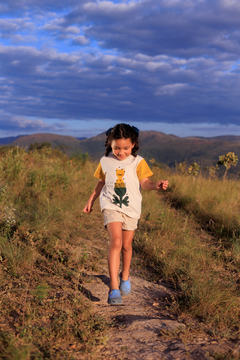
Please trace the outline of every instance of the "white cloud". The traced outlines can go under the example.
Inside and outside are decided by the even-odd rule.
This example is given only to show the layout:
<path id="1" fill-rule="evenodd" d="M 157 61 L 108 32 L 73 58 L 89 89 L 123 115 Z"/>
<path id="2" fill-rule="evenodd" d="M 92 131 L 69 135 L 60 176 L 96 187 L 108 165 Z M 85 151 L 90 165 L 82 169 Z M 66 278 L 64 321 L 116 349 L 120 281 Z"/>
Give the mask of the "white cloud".
<path id="1" fill-rule="evenodd" d="M 84 36 L 83 35 L 79 35 L 79 36 L 73 38 L 73 44 L 81 45 L 85 45 L 89 44 L 90 41 Z"/>
<path id="2" fill-rule="evenodd" d="M 118 4 L 111 1 L 99 1 L 95 3 L 93 2 L 89 2 L 83 5 L 83 10 L 84 10 L 91 13 L 106 14 L 112 14 L 117 12 L 124 13 L 134 9 L 137 5 L 138 4 L 133 2 L 129 3 L 122 3 Z"/>
<path id="3" fill-rule="evenodd" d="M 66 26 L 65 32 L 73 34 L 77 34 L 81 31 L 80 30 L 78 27 L 74 26 L 68 26 L 67 28 Z"/>
<path id="4" fill-rule="evenodd" d="M 189 87 L 187 84 L 172 84 L 170 85 L 166 85 L 159 87 L 155 94 L 158 95 L 165 95 L 174 96 L 176 93 L 186 89 Z"/>

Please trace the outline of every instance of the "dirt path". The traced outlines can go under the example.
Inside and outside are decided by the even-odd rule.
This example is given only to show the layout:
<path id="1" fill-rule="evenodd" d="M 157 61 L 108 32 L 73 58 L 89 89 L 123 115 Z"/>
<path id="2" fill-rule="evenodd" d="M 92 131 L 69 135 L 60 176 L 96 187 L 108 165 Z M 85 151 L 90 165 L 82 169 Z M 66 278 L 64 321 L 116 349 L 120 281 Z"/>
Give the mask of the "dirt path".
<path id="1" fill-rule="evenodd" d="M 216 338 L 205 331 L 198 331 L 196 326 L 194 327 L 186 325 L 166 308 L 166 298 L 170 298 L 174 291 L 166 285 L 147 281 L 137 276 L 131 275 L 132 290 L 131 295 L 123 298 L 125 303 L 120 306 L 111 306 L 107 304 L 109 278 L 107 274 L 107 267 L 103 266 L 102 270 L 97 272 L 86 271 L 83 273 L 82 280 L 80 287 L 83 294 L 92 304 L 94 311 L 98 314 L 103 316 L 116 324 L 108 332 L 104 346 L 99 346 L 89 359 L 115 359 L 120 360 L 129 359 L 133 360 L 138 359 L 150 360 L 161 359 L 167 360 L 178 359 L 217 359 L 221 360 L 236 359 L 240 358 L 240 341 L 229 341 L 222 339 Z"/>

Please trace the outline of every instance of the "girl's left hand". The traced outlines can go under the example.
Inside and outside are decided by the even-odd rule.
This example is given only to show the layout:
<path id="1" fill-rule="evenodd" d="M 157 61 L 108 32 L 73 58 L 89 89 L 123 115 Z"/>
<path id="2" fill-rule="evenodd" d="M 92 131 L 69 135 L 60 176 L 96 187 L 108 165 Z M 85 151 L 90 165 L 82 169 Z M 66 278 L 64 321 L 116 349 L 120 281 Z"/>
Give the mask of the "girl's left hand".
<path id="1" fill-rule="evenodd" d="M 157 187 L 157 189 L 164 190 L 166 190 L 168 186 L 168 180 L 161 180 L 156 183 Z"/>

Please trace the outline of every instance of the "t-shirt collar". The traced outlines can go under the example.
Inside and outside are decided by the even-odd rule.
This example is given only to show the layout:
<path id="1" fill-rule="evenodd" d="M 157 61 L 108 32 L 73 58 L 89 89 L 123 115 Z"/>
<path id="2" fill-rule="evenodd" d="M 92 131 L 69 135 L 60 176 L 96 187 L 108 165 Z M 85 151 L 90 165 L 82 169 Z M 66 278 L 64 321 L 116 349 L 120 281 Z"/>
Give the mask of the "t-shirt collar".
<path id="1" fill-rule="evenodd" d="M 126 159 L 122 160 L 119 160 L 111 151 L 108 156 L 116 160 L 117 161 L 119 161 L 119 163 L 124 164 L 125 164 L 132 161 L 134 157 L 132 156 L 134 155 L 129 155 Z"/>

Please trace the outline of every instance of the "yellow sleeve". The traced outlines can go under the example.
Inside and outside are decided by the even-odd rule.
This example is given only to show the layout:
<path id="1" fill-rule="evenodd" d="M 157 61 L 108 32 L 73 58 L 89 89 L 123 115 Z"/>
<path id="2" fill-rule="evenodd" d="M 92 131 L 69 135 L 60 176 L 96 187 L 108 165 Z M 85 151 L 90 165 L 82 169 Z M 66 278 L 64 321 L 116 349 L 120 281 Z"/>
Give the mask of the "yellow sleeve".
<path id="1" fill-rule="evenodd" d="M 94 174 L 94 177 L 99 178 L 97 179 L 105 180 L 105 176 L 102 169 L 100 161 L 98 165 L 98 166 Z"/>
<path id="2" fill-rule="evenodd" d="M 137 174 L 139 181 L 143 180 L 143 179 L 151 177 L 153 174 L 153 173 L 144 159 L 142 159 L 139 163 L 137 167 Z"/>

